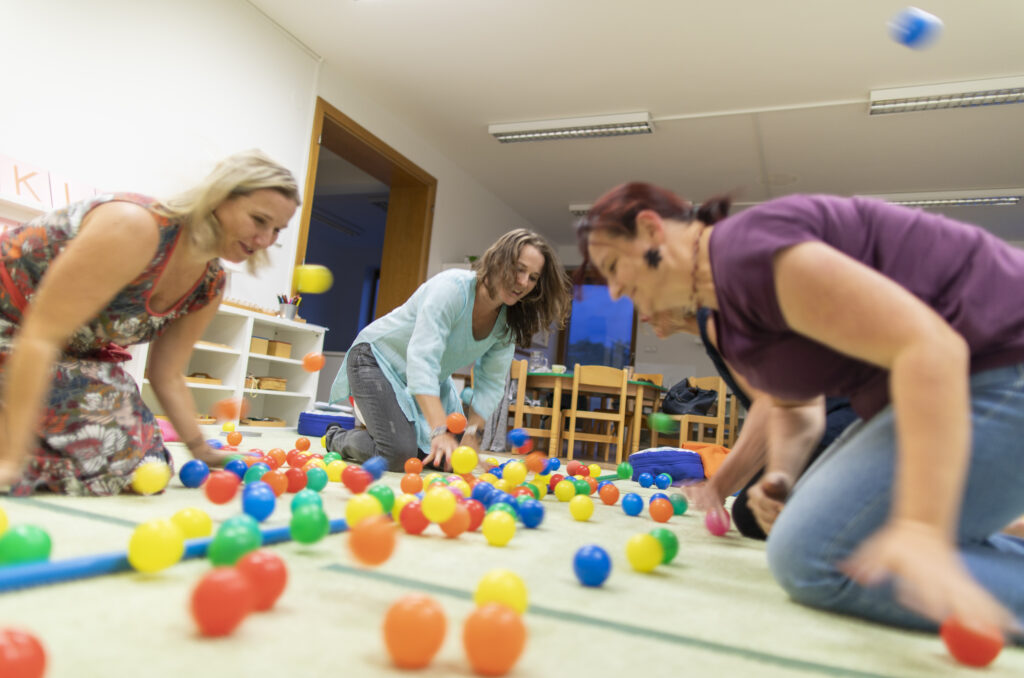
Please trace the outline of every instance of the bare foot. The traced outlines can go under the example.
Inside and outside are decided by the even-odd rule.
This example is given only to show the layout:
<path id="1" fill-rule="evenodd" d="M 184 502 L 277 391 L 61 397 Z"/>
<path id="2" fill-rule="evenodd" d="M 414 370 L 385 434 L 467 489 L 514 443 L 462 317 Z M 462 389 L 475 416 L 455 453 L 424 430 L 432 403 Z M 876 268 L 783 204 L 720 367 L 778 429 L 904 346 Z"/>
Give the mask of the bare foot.
<path id="1" fill-rule="evenodd" d="M 1024 518 L 1023 516 L 1003 529 L 1003 533 L 1020 538 L 1024 539 Z"/>

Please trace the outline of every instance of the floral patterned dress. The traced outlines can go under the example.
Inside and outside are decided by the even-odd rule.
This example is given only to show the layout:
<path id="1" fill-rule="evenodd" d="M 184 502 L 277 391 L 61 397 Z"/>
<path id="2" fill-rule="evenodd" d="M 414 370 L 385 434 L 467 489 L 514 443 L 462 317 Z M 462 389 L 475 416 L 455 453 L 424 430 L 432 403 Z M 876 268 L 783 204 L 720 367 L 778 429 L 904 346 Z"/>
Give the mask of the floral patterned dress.
<path id="1" fill-rule="evenodd" d="M 113 201 L 133 202 L 153 212 L 161 232 L 158 249 L 150 265 L 112 300 L 104 310 L 73 334 L 54 368 L 50 393 L 38 431 L 37 445 L 20 481 L 11 487 L 12 495 L 27 495 L 40 488 L 71 495 L 108 495 L 120 493 L 130 482 L 134 469 L 148 456 L 169 460 L 156 419 L 142 400 L 137 383 L 118 363 L 128 358 L 125 346 L 148 342 L 161 334 L 174 320 L 209 304 L 224 287 L 225 273 L 218 263 L 212 262 L 190 291 L 164 314 L 150 311 L 149 297 L 181 235 L 180 225 L 153 211 L 157 201 L 141 195 L 107 193 L 42 216 L 0 234 L 0 378 L 25 308 L 31 305 L 32 296 L 50 263 L 74 238 L 85 216 L 96 206 Z"/>

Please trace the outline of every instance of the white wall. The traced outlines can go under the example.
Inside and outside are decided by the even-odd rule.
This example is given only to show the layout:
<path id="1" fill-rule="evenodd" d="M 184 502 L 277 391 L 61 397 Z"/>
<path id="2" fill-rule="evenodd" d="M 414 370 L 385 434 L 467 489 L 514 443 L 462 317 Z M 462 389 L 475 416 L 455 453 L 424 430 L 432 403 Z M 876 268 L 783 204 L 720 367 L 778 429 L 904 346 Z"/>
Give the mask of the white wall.
<path id="1" fill-rule="evenodd" d="M 106 191 L 132 191 L 167 197 L 200 179 L 222 156 L 257 146 L 291 169 L 303 184 L 314 104 L 317 61 L 242 0 L 184 0 L 147 2 L 123 0 L 34 0 L 30 2 L 0 0 L 0 41 L 5 55 L 0 102 L 0 154 Z M 295 220 L 270 255 L 274 266 L 257 280 L 236 274 L 228 293 L 268 307 L 290 284 L 297 232 Z"/>

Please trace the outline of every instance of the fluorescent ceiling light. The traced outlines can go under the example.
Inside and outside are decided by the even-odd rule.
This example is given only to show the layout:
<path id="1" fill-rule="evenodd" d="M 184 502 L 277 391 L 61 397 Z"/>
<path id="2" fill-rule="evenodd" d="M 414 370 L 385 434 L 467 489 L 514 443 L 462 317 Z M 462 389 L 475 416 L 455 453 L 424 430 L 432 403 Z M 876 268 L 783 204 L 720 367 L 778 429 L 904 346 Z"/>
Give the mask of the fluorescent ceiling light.
<path id="1" fill-rule="evenodd" d="M 584 117 L 489 125 L 488 132 L 502 143 L 615 136 L 653 133 L 653 125 L 649 112 Z"/>
<path id="2" fill-rule="evenodd" d="M 1024 103 L 1024 76 L 1011 77 L 893 89 L 875 90 L 870 93 L 869 110 L 870 115 L 1007 104 Z"/>
<path id="3" fill-rule="evenodd" d="M 900 205 L 918 207 L 972 206 L 1011 206 L 1019 204 L 1023 196 L 1017 195 L 1013 196 L 1006 196 L 979 198 L 960 198 L 938 199 L 906 200 L 893 200 L 887 201 L 893 204 Z"/>
<path id="4" fill-rule="evenodd" d="M 589 202 L 584 204 L 570 204 L 568 208 L 570 213 L 575 217 L 581 217 L 585 216 L 592 206 Z"/>

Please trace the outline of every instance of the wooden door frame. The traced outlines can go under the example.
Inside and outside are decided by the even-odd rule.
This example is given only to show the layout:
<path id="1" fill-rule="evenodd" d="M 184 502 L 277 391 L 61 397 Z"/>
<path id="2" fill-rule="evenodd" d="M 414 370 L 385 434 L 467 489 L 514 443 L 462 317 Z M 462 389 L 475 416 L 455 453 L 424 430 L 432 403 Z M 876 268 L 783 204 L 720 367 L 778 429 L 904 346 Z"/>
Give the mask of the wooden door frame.
<path id="1" fill-rule="evenodd" d="M 435 178 L 322 98 L 317 97 L 310 147 L 295 263 L 299 265 L 305 261 L 320 148 L 325 147 L 389 187 L 390 191 L 386 221 L 376 313 L 378 318 L 406 301 L 426 278 L 437 182 Z M 295 293 L 294 275 L 291 289 Z"/>

